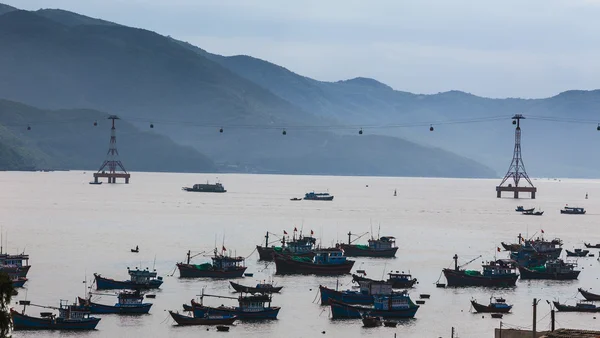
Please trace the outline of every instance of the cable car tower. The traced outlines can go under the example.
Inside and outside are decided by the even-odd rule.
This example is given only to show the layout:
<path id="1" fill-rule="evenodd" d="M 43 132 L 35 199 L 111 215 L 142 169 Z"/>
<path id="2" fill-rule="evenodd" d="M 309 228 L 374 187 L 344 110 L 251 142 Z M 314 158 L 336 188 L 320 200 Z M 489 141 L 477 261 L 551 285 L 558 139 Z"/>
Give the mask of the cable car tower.
<path id="1" fill-rule="evenodd" d="M 534 186 L 527 173 L 523 163 L 521 152 L 521 135 L 520 120 L 525 118 L 522 114 L 517 114 L 512 117 L 513 121 L 513 124 L 516 124 L 515 135 L 515 143 L 513 157 L 511 164 L 507 172 L 499 186 L 496 186 L 497 198 L 501 198 L 501 193 L 505 191 L 510 192 L 514 192 L 514 198 L 519 198 L 519 192 L 529 192 L 531 195 L 531 199 L 535 199 L 537 190 Z M 512 177 L 514 185 L 509 183 L 507 186 L 502 186 Z M 526 182 L 525 186 L 518 186 L 523 178 Z"/>
<path id="2" fill-rule="evenodd" d="M 130 175 L 125 169 L 122 163 L 119 159 L 119 154 L 116 145 L 116 135 L 115 120 L 119 119 L 119 117 L 115 115 L 111 115 L 107 118 L 112 121 L 111 135 L 110 138 L 109 149 L 105 160 L 98 171 L 93 174 L 95 184 L 99 184 L 98 179 L 104 177 L 108 178 L 108 183 L 116 183 L 116 178 L 124 178 L 127 185 L 129 183 Z"/>

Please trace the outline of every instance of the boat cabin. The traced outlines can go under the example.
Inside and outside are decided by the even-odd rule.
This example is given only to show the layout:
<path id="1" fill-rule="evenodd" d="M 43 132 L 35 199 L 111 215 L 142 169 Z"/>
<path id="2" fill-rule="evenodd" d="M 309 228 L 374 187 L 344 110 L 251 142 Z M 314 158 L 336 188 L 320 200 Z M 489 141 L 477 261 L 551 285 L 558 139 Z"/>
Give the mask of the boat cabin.
<path id="1" fill-rule="evenodd" d="M 378 239 L 371 239 L 368 241 L 369 247 L 370 249 L 377 250 L 381 250 L 390 249 L 394 247 L 395 247 L 395 237 L 389 236 L 384 236 L 386 237 L 381 237 Z"/>
<path id="2" fill-rule="evenodd" d="M 89 319 L 90 312 L 88 307 L 82 306 L 75 304 L 69 304 L 67 300 L 60 300 L 60 302 L 58 318 L 69 320 L 85 320 Z"/>
<path id="3" fill-rule="evenodd" d="M 245 260 L 243 257 L 235 257 L 220 255 L 215 255 L 212 259 L 212 265 L 215 270 L 226 270 L 239 268 Z"/>
<path id="4" fill-rule="evenodd" d="M 292 241 L 288 242 L 286 248 L 292 253 L 305 253 L 311 251 L 316 243 L 316 238 L 312 237 L 305 236 L 301 236 L 297 239 L 293 239 Z M 281 242 L 285 245 L 285 241 Z"/>
<path id="5" fill-rule="evenodd" d="M 404 272 L 400 273 L 398 272 L 400 271 L 395 271 L 397 272 L 392 272 L 388 273 L 389 279 L 388 277 L 388 281 L 403 281 L 407 282 L 412 280 L 412 275 L 410 274 L 405 274 Z"/>
<path id="6" fill-rule="evenodd" d="M 388 282 L 376 281 L 372 281 L 358 281 L 360 292 L 361 294 L 366 295 L 390 295 L 393 291 L 392 287 L 394 283 Z"/>
<path id="7" fill-rule="evenodd" d="M 131 292 L 123 291 L 125 292 L 120 292 L 118 295 L 118 304 L 122 305 L 123 306 L 135 306 L 139 305 L 143 303 L 143 295 L 138 291 Z"/>
<path id="8" fill-rule="evenodd" d="M 401 293 L 387 296 L 374 296 L 374 310 L 388 310 L 407 309 L 411 307 L 412 302 L 409 297 L 407 293 Z"/>
<path id="9" fill-rule="evenodd" d="M 500 276 L 507 275 L 516 274 L 517 266 L 516 262 L 512 260 L 502 259 L 500 260 L 492 261 L 487 264 L 482 265 L 483 269 L 483 275 L 491 277 L 496 276 Z"/>
<path id="10" fill-rule="evenodd" d="M 155 279 L 162 280 L 162 277 L 157 277 L 157 273 L 154 269 L 154 271 L 149 271 L 147 268 L 143 270 L 138 269 L 132 270 L 128 268 L 128 272 L 130 276 L 132 282 L 133 282 L 137 284 L 146 284 L 150 283 L 150 280 Z"/>
<path id="11" fill-rule="evenodd" d="M 335 249 L 333 250 L 325 250 L 315 251 L 314 263 L 319 264 L 331 264 L 333 265 L 338 264 L 342 264 L 346 262 L 346 258 L 343 254 L 342 250 Z"/>
<path id="12" fill-rule="evenodd" d="M 563 260 L 557 259 L 559 260 L 554 260 L 546 262 L 545 268 L 545 272 L 548 273 L 554 273 L 559 274 L 568 273 L 574 271 L 574 269 L 576 265 L 575 263 L 571 263 L 565 262 Z"/>
<path id="13" fill-rule="evenodd" d="M 0 266 L 14 266 L 18 267 L 29 266 L 28 259 L 29 261 L 29 255 L 25 254 L 10 255 L 8 254 L 0 254 Z"/>
<path id="14" fill-rule="evenodd" d="M 258 295 L 254 296 L 240 296 L 238 300 L 240 310 L 244 312 L 259 312 L 263 311 L 270 306 L 271 299 L 270 295 Z M 265 303 L 269 303 L 269 306 L 265 306 Z"/>

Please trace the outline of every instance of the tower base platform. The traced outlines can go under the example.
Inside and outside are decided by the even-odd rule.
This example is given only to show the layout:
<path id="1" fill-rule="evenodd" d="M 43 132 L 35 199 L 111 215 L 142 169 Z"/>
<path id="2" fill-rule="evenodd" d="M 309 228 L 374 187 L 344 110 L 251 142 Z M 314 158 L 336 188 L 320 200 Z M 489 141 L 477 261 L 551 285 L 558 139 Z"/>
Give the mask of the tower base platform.
<path id="1" fill-rule="evenodd" d="M 531 195 L 531 199 L 535 199 L 536 197 L 537 188 L 535 187 L 525 187 L 505 186 L 497 186 L 496 189 L 497 194 L 497 198 L 501 198 L 502 191 L 503 192 L 513 192 L 514 194 L 514 198 L 517 199 L 519 198 L 519 193 L 521 192 L 530 193 Z"/>

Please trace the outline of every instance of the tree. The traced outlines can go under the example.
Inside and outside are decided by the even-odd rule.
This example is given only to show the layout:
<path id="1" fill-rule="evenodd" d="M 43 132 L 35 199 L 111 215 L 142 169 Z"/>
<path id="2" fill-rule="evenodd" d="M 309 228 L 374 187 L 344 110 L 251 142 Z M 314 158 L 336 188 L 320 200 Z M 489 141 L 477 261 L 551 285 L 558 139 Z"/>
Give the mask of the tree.
<path id="1" fill-rule="evenodd" d="M 9 334 L 12 327 L 12 323 L 10 314 L 8 308 L 9 307 L 14 290 L 11 280 L 9 276 L 6 272 L 0 271 L 0 338 L 9 337 Z"/>

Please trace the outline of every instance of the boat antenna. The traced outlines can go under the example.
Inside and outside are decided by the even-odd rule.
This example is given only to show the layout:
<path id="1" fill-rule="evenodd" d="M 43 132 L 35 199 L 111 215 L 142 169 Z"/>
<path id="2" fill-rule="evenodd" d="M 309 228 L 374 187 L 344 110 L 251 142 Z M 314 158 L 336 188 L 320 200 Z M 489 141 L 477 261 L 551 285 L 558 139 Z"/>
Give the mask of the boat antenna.
<path id="1" fill-rule="evenodd" d="M 370 219 L 370 225 L 371 229 L 370 234 L 371 232 L 371 239 L 373 239 L 373 230 L 372 223 L 372 219 Z"/>
<path id="2" fill-rule="evenodd" d="M 155 267 L 156 259 L 156 253 L 154 258 L 153 265 L 153 271 L 156 271 Z"/>
<path id="3" fill-rule="evenodd" d="M 0 231 L 0 254 L 2 254 L 3 250 L 3 225 Z"/>
<path id="4" fill-rule="evenodd" d="M 379 221 L 378 234 L 378 238 L 380 238 L 380 231 L 381 225 Z"/>
<path id="5" fill-rule="evenodd" d="M 384 264 L 384 268 L 382 272 L 382 276 L 381 278 L 383 281 L 383 279 L 385 275 L 386 268 L 387 262 Z"/>

